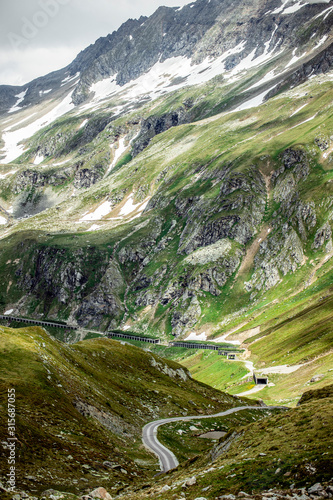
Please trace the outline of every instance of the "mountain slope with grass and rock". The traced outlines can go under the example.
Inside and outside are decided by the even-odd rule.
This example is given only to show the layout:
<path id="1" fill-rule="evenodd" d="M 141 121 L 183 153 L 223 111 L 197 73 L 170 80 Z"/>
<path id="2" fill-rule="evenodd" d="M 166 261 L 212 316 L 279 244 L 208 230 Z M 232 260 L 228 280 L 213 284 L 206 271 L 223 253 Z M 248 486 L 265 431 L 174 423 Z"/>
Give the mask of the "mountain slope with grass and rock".
<path id="1" fill-rule="evenodd" d="M 47 486 L 57 489 L 61 481 L 80 481 L 70 491 L 78 495 L 100 485 L 103 476 L 112 495 L 146 477 L 141 463 L 150 459 L 139 444 L 142 427 L 148 422 L 178 411 L 183 412 L 208 404 L 207 395 L 186 397 L 205 383 L 205 391 L 228 391 L 228 402 L 247 395 L 250 404 L 259 397 L 267 404 L 290 407 L 290 429 L 283 414 L 269 417 L 266 432 L 273 432 L 273 421 L 286 430 L 288 446 L 303 427 L 299 415 L 315 430 L 311 454 L 303 447 L 288 461 L 260 441 L 260 458 L 253 452 L 261 423 L 249 431 L 252 441 L 240 440 L 244 449 L 241 469 L 236 448 L 231 445 L 228 465 L 221 463 L 233 480 L 216 491 L 203 481 L 190 498 L 239 493 L 237 485 L 260 492 L 248 475 L 252 454 L 259 474 L 268 467 L 268 457 L 287 461 L 285 469 L 275 462 L 261 486 L 285 489 L 293 484 L 309 489 L 318 480 L 329 496 L 326 455 L 321 459 L 318 447 L 329 429 L 318 414 L 320 406 L 329 414 L 330 397 L 293 406 L 310 391 L 324 391 L 333 382 L 332 333 L 333 95 L 332 0 L 242 0 L 236 4 L 228 0 L 198 0 L 179 8 L 159 7 L 153 16 L 127 20 L 119 29 L 84 49 L 69 66 L 18 87 L 0 86 L 0 310 L 5 359 L 12 359 L 6 346 L 23 355 L 14 342 L 24 343 L 24 362 L 35 384 L 33 388 L 8 366 L 9 380 L 19 383 L 21 394 L 34 394 L 39 414 L 33 413 L 31 400 L 19 425 L 29 439 L 47 443 L 57 470 L 52 478 L 28 453 L 29 477 L 37 477 L 39 495 Z M 136 378 L 138 367 L 161 354 L 170 373 L 184 373 L 170 388 L 156 388 L 157 374 L 150 373 L 146 384 Z M 166 440 L 177 445 L 183 460 L 207 449 L 197 438 L 186 451 L 187 436 L 180 442 L 172 429 L 164 431 Z M 38 329 L 27 334 L 24 319 L 45 320 L 61 325 L 51 330 L 54 340 Z M 116 374 L 117 386 L 111 396 L 112 359 L 114 355 L 131 379 L 134 395 L 125 378 Z M 138 336 L 128 340 L 141 348 L 125 346 L 105 338 L 113 332 Z M 128 435 L 104 434 L 109 417 Z M 126 456 L 118 452 L 129 435 L 136 437 L 134 449 L 124 443 L 131 470 L 124 466 Z M 142 337 L 158 340 L 147 353 Z M 128 473 L 105 469 L 104 462 L 118 465 Z M 173 345 L 169 342 L 190 340 L 192 349 Z M 65 423 L 67 413 L 75 424 L 75 436 Z M 133 498 L 145 498 L 148 492 L 130 490 Z M 180 488 L 162 493 L 165 499 L 181 492 Z M 166 393 L 169 389 L 176 397 L 170 408 Z M 20 475 L 22 488 L 35 482 Z M 226 432 L 219 429 L 219 422 L 212 422 L 211 432 Z M 63 407 L 51 408 L 54 395 Z M 255 385 L 254 375 L 269 382 Z M 35 460 L 45 460 L 41 446 Z M 44 349 L 43 342 L 52 352 L 53 361 Z M 96 464 L 88 461 L 89 452 L 97 459 Z M 82 460 L 75 451 L 82 444 Z M 95 443 L 90 437 L 98 426 Z M 10 325 L 24 328 L 9 332 Z M 72 333 L 59 330 L 66 324 Z M 41 393 L 48 403 L 44 409 Z M 248 445 L 251 457 L 244 456 Z M 111 384 L 107 389 L 103 377 Z"/>

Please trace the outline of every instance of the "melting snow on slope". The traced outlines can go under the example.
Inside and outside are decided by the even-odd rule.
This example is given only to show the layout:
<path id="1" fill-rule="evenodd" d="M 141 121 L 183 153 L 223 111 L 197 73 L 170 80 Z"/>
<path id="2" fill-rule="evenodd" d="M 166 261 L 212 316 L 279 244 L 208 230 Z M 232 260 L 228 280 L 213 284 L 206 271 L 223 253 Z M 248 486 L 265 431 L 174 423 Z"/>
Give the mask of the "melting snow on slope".
<path id="1" fill-rule="evenodd" d="M 52 89 L 47 89 L 49 90 L 43 90 L 45 91 L 41 90 L 43 91 L 39 91 L 40 96 L 45 95 L 52 91 Z"/>
<path id="2" fill-rule="evenodd" d="M 139 214 L 136 215 L 137 218 L 143 211 L 146 207 L 148 203 L 149 199 L 145 200 L 144 202 L 140 202 L 136 204 L 133 203 L 133 194 L 131 194 L 125 204 L 122 208 L 119 213 L 120 216 L 126 216 L 130 214 L 139 209 Z"/>
<path id="3" fill-rule="evenodd" d="M 101 229 L 102 229 L 103 226 L 100 226 L 96 224 L 94 224 L 87 230 L 90 231 L 95 231 Z"/>
<path id="4" fill-rule="evenodd" d="M 81 124 L 79 127 L 79 129 L 81 129 L 87 124 L 89 120 L 87 119 L 85 119 Z"/>
<path id="5" fill-rule="evenodd" d="M 197 65 L 191 65 L 191 59 L 181 56 L 169 58 L 163 62 L 158 62 L 145 74 L 121 87 L 116 82 L 117 75 L 108 78 L 93 84 L 90 89 L 95 95 L 92 102 L 85 107 L 88 107 L 96 104 L 96 102 L 119 93 L 121 97 L 133 100 L 139 96 L 146 95 L 153 99 L 167 92 L 171 92 L 186 85 L 193 85 L 207 82 L 224 71 L 224 61 L 231 55 L 241 52 L 245 46 L 245 42 L 242 42 L 235 47 L 227 51 L 220 57 L 212 61 L 207 58 L 201 63 Z M 178 84 L 176 79 L 183 79 Z"/>
<path id="6" fill-rule="evenodd" d="M 290 116 L 291 117 L 298 113 L 302 109 L 309 104 L 307 103 L 306 103 L 300 107 L 293 112 Z"/>
<path id="7" fill-rule="evenodd" d="M 28 89 L 26 89 L 26 90 L 15 96 L 16 97 L 18 98 L 17 102 L 14 105 L 8 112 L 8 113 L 12 113 L 22 109 L 19 105 L 24 99 Z"/>
<path id="8" fill-rule="evenodd" d="M 260 94 L 250 99 L 239 106 L 234 110 L 232 111 L 235 112 L 240 111 L 252 108 L 252 107 L 256 107 L 263 103 L 266 95 L 273 89 L 275 88 L 275 85 L 274 85 Z"/>
<path id="9" fill-rule="evenodd" d="M 215 339 L 210 340 L 215 343 L 224 342 L 235 345 L 240 345 L 241 343 L 241 342 L 237 340 L 231 341 L 233 340 L 227 340 L 227 338 L 229 335 L 230 334 L 226 334 L 226 335 L 219 337 Z"/>
<path id="10" fill-rule="evenodd" d="M 265 83 L 281 75 L 282 75 L 282 73 L 279 75 L 280 74 L 275 74 L 275 70 L 271 70 L 260 80 L 242 92 L 242 93 L 247 92 L 247 91 L 260 86 Z"/>
<path id="11" fill-rule="evenodd" d="M 36 165 L 39 165 L 43 160 L 44 162 L 44 157 L 39 151 L 38 154 L 37 154 L 33 163 Z"/>
<path id="12" fill-rule="evenodd" d="M 12 132 L 8 131 L 4 132 L 2 138 L 5 144 L 3 151 L 6 157 L 0 161 L 3 163 L 9 163 L 16 159 L 24 152 L 24 147 L 18 143 L 30 137 L 45 126 L 51 123 L 74 108 L 74 104 L 72 102 L 72 92 L 65 97 L 63 101 L 52 110 L 42 117 L 30 124 Z"/>
<path id="13" fill-rule="evenodd" d="M 326 19 L 333 9 L 333 7 L 330 7 L 326 9 L 320 13 L 316 16 L 315 17 L 314 19 L 316 19 L 324 15 L 324 20 Z"/>
<path id="14" fill-rule="evenodd" d="M 285 14 L 290 14 L 296 12 L 306 5 L 301 1 L 299 1 L 292 5 L 291 6 L 286 8 L 282 13 Z"/>
<path id="15" fill-rule="evenodd" d="M 68 76 L 62 80 L 61 86 L 63 86 L 70 82 L 75 80 L 80 76 L 80 72 L 78 72 L 73 76 Z"/>
<path id="16" fill-rule="evenodd" d="M 165 94 L 186 86 L 201 84 L 209 81 L 214 77 L 221 74 L 226 78 L 234 81 L 239 78 L 238 74 L 245 70 L 252 68 L 261 64 L 268 60 L 274 52 L 274 48 L 269 52 L 269 48 L 277 27 L 276 25 L 270 38 L 265 44 L 265 50 L 261 56 L 255 57 L 256 48 L 234 68 L 230 71 L 226 72 L 225 67 L 225 61 L 229 56 L 242 52 L 246 44 L 245 40 L 235 47 L 227 51 L 221 56 L 214 60 L 206 59 L 201 63 L 197 65 L 191 65 L 191 59 L 182 56 L 170 58 L 162 62 L 158 62 L 145 74 L 121 87 L 116 82 L 117 74 L 93 84 L 90 89 L 94 94 L 92 101 L 82 106 L 80 110 L 99 107 L 99 102 L 107 98 L 117 97 L 130 102 L 135 106 L 135 100 L 140 101 L 143 97 L 153 99 Z M 114 110 L 115 114 L 119 114 L 128 103 L 119 106 Z"/>
<path id="17" fill-rule="evenodd" d="M 292 53 L 292 57 L 288 64 L 285 67 L 287 68 L 292 65 L 299 60 L 303 58 L 306 54 L 306 52 L 305 52 L 300 56 L 295 56 L 295 51 L 296 53 L 297 48 L 295 48 Z"/>
<path id="18" fill-rule="evenodd" d="M 282 3 L 281 7 L 278 8 L 273 11 L 272 10 L 272 14 L 291 14 L 296 12 L 302 8 L 306 5 L 317 3 L 328 3 L 331 1 L 329 0 L 308 0 L 310 1 L 298 0 L 294 4 L 292 0 L 283 0 Z"/>
<path id="19" fill-rule="evenodd" d="M 111 202 L 109 201 L 105 201 L 92 213 L 87 214 L 82 217 L 79 222 L 90 221 L 95 220 L 99 220 L 103 217 L 110 213 L 111 209 Z"/>
<path id="20" fill-rule="evenodd" d="M 200 341 L 206 341 L 207 339 L 206 333 L 204 331 L 203 333 L 198 335 L 194 332 L 191 332 L 189 336 L 185 338 L 186 341 L 190 340 L 195 341 L 195 340 Z"/>
<path id="21" fill-rule="evenodd" d="M 326 41 L 328 37 L 328 35 L 326 35 L 321 38 L 321 39 L 314 48 L 313 50 L 315 50 L 321 46 Z"/>
<path id="22" fill-rule="evenodd" d="M 118 148 L 116 149 L 115 150 L 114 156 L 113 160 L 108 169 L 106 173 L 107 174 L 115 167 L 119 159 L 126 150 L 128 146 L 125 146 L 125 137 L 119 140 Z"/>
<path id="23" fill-rule="evenodd" d="M 16 170 L 12 170 L 12 171 L 7 172 L 3 174 L 0 174 L 0 179 L 2 179 L 8 176 L 8 175 L 16 173 Z"/>

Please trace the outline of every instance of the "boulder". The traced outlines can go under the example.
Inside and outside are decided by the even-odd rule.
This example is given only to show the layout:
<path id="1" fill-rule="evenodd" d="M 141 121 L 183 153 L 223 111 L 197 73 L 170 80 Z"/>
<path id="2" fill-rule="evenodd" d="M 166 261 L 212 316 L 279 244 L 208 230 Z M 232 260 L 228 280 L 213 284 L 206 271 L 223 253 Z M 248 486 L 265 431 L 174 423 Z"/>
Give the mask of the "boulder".
<path id="1" fill-rule="evenodd" d="M 112 500 L 112 499 L 111 495 L 107 492 L 105 488 L 101 487 L 96 488 L 96 489 L 89 493 L 89 496 L 93 498 L 97 498 L 101 500 Z"/>

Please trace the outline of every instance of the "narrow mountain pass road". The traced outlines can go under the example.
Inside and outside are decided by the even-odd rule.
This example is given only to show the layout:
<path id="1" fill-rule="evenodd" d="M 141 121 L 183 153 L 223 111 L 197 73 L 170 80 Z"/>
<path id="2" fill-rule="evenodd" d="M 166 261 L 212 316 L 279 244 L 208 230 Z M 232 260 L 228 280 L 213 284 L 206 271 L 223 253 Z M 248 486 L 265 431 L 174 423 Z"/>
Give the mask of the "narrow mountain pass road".
<path id="1" fill-rule="evenodd" d="M 179 463 L 174 453 L 162 444 L 160 442 L 157 438 L 157 433 L 159 426 L 173 422 L 181 421 L 198 420 L 212 418 L 221 417 L 244 410 L 259 410 L 268 411 L 274 409 L 290 409 L 286 407 L 276 406 L 261 407 L 255 406 L 239 406 L 241 407 L 232 408 L 222 412 L 213 415 L 197 416 L 175 417 L 153 421 L 147 424 L 143 428 L 143 432 L 142 437 L 144 445 L 158 457 L 161 471 L 165 473 L 170 470 L 177 467 Z"/>

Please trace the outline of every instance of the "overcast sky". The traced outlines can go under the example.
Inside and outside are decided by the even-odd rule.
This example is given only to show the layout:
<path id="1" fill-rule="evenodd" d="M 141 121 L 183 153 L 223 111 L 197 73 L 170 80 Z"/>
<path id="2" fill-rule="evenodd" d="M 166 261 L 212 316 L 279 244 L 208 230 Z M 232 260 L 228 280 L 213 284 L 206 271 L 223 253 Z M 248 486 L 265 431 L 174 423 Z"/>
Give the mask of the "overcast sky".
<path id="1" fill-rule="evenodd" d="M 105 36 L 115 30 L 129 18 L 137 18 L 141 15 L 151 15 L 160 5 L 173 6 L 181 6 L 191 2 L 191 0 L 0 0 L 0 84 L 22 85 L 37 77 L 61 68 L 70 63 L 80 51 L 100 37 Z"/>

